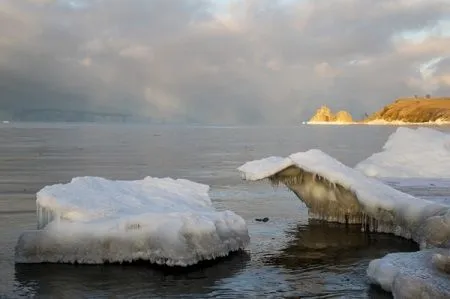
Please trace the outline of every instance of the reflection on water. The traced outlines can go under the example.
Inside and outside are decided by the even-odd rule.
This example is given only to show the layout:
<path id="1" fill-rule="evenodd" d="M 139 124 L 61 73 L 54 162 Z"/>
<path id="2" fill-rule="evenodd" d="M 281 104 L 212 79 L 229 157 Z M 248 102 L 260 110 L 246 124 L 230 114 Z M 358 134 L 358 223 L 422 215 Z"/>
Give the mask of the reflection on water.
<path id="1" fill-rule="evenodd" d="M 367 258 L 372 259 L 390 252 L 393 247 L 400 251 L 416 251 L 420 249 L 417 244 L 411 241 L 395 237 L 389 234 L 369 233 L 362 233 L 360 225 L 348 225 L 337 223 L 330 223 L 318 220 L 309 220 L 309 224 L 299 226 L 294 230 L 286 232 L 293 235 L 292 241 L 283 249 L 279 255 L 275 256 L 268 260 L 268 264 L 276 264 L 291 269 L 314 267 L 320 265 L 338 264 L 340 266 L 346 265 L 362 258 Z"/>
<path id="2" fill-rule="evenodd" d="M 390 295 L 376 287 L 369 286 L 365 273 L 368 262 L 393 251 L 393 247 L 397 251 L 419 251 L 418 245 L 413 242 L 393 236 L 389 234 L 363 233 L 359 225 L 349 225 L 334 223 L 329 223 L 317 220 L 310 220 L 309 225 L 302 225 L 286 233 L 293 235 L 291 241 L 277 254 L 270 257 L 266 260 L 266 265 L 274 265 L 285 269 L 289 279 L 293 279 L 296 287 L 296 295 L 303 297 L 326 298 L 338 296 L 362 298 L 361 290 L 370 298 L 390 298 Z"/>
<path id="3" fill-rule="evenodd" d="M 144 263 L 117 265 L 119 264 L 98 265 L 36 264 L 15 264 L 17 286 L 15 291 L 26 297 L 36 296 L 41 297 L 73 298 L 104 297 L 113 294 L 119 295 L 124 298 L 143 297 L 163 297 L 187 294 L 193 297 L 210 292 L 211 288 L 219 281 L 237 274 L 245 268 L 250 259 L 248 253 L 242 251 L 233 254 L 226 258 L 220 259 L 218 263 L 207 262 L 187 269 L 179 267 L 173 268 L 157 267 Z"/>

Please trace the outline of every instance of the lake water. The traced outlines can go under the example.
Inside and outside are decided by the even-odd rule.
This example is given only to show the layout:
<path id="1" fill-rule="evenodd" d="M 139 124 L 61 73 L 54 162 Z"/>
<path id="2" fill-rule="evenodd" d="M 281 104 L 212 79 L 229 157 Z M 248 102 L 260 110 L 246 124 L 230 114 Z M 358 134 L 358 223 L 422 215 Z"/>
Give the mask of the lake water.
<path id="1" fill-rule="evenodd" d="M 265 182 L 251 183 L 242 181 L 236 168 L 247 161 L 273 155 L 284 155 L 313 148 L 319 148 L 346 164 L 352 166 L 379 150 L 395 128 L 383 126 L 342 126 L 256 127 L 201 127 L 71 124 L 0 124 L 0 297 L 73 298 L 260 298 L 298 297 L 303 298 L 390 298 L 389 294 L 369 285 L 365 276 L 366 267 L 371 260 L 390 252 L 418 250 L 417 246 L 411 242 L 386 234 L 363 234 L 358 227 L 308 221 L 306 208 L 290 191 L 280 187 L 275 189 Z M 41 264 L 15 265 L 13 259 L 15 242 L 23 230 L 36 228 L 35 193 L 44 186 L 67 181 L 76 176 L 100 176 L 113 179 L 138 179 L 148 176 L 184 178 L 211 185 L 210 195 L 217 209 L 230 209 L 244 217 L 248 224 L 251 240 L 247 250 L 219 261 L 180 271 L 153 267 L 147 264 L 82 266 Z M 254 218 L 270 217 L 267 223 L 257 222 Z"/>

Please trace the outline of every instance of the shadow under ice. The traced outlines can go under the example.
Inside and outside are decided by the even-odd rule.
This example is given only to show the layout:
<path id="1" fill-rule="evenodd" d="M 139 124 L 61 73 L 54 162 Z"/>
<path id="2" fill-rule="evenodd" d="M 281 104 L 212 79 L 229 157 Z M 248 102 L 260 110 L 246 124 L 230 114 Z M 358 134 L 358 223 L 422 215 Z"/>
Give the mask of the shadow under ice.
<path id="1" fill-rule="evenodd" d="M 16 294 L 23 296 L 82 298 L 88 296 L 110 296 L 114 294 L 120 294 L 126 298 L 137 296 L 146 296 L 159 297 L 202 294 L 208 293 L 216 282 L 234 275 L 245 268 L 250 259 L 249 253 L 242 251 L 238 251 L 218 260 L 203 262 L 191 267 L 169 267 L 157 266 L 143 262 L 139 262 L 127 264 L 79 265 L 61 264 L 15 264 Z"/>

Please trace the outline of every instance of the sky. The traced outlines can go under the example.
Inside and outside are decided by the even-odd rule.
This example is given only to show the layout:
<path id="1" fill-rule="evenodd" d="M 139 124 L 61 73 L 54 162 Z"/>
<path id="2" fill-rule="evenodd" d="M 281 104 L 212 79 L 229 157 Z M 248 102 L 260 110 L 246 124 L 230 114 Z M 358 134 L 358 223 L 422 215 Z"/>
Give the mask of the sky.
<path id="1" fill-rule="evenodd" d="M 216 124 L 294 124 L 306 120 L 324 103 L 334 110 L 347 109 L 356 119 L 377 110 L 397 97 L 428 94 L 450 96 L 450 0 L 157 0 L 0 0 L 0 110 L 41 109 L 60 109 L 117 112 L 148 117 L 156 121 Z"/>

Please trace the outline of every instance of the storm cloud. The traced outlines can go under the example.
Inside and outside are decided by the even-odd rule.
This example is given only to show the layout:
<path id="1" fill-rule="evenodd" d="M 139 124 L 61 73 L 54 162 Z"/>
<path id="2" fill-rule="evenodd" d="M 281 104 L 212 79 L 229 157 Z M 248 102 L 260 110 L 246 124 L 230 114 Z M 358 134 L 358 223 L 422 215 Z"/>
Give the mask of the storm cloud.
<path id="1" fill-rule="evenodd" d="M 47 108 L 116 112 L 146 116 L 158 121 L 195 122 L 216 124 L 297 123 L 307 118 L 323 103 L 334 109 L 347 109 L 357 117 L 377 109 L 397 97 L 418 94 L 450 95 L 450 6 L 446 0 L 302 0 L 295 1 L 253 0 L 232 1 L 151 0 L 0 0 L 0 109 Z"/>

